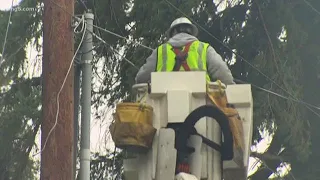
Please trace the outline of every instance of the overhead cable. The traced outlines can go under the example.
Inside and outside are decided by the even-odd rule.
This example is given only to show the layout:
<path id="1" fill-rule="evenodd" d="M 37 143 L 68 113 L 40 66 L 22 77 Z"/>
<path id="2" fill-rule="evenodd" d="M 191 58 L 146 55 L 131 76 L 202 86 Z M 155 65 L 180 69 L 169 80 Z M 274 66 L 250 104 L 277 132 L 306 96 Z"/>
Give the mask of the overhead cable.
<path id="1" fill-rule="evenodd" d="M 13 10 L 13 6 L 14 0 L 12 0 L 10 12 L 9 16 L 6 30 L 5 35 L 3 46 L 1 55 L 0 64 L 1 67 L 1 64 L 4 58 L 5 49 L 7 40 L 8 33 L 9 31 L 9 27 L 11 23 L 11 19 Z"/>
<path id="2" fill-rule="evenodd" d="M 41 151 L 33 155 L 34 156 L 35 156 L 42 153 L 46 147 L 47 142 L 50 137 L 50 136 L 55 128 L 56 128 L 58 121 L 58 119 L 60 111 L 59 101 L 60 99 L 60 95 L 68 77 L 73 66 L 75 58 L 81 46 L 85 36 L 86 32 L 86 22 L 84 25 L 82 37 L 80 42 L 77 48 L 71 61 L 67 72 L 65 76 L 59 91 L 58 92 L 56 98 L 57 109 L 56 112 L 55 120 L 54 124 L 50 130 L 47 136 L 42 149 L 41 150 Z M 81 17 L 84 18 L 84 17 L 85 16 Z"/>
<path id="3" fill-rule="evenodd" d="M 301 100 L 296 99 L 285 96 L 270 90 L 268 90 L 266 89 L 253 84 L 249 83 L 250 84 L 254 87 L 261 90 L 266 92 L 270 94 L 272 94 L 281 98 L 293 101 L 299 103 L 308 107 L 310 107 L 314 108 L 318 110 L 320 110 L 320 107 L 314 105 L 303 101 Z M 113 34 L 116 34 L 117 37 L 121 36 L 119 37 L 126 39 L 128 39 L 120 35 L 113 32 L 106 30 L 105 32 L 109 33 L 110 32 Z M 95 34 L 92 34 L 98 39 L 102 42 L 107 44 L 108 45 L 103 39 Z M 126 61 L 136 68 L 138 68 L 135 64 L 127 59 L 125 59 Z M 248 83 L 237 79 L 234 80 L 240 83 Z M 103 28 L 100 29 L 103 30 Z M 149 49 L 149 48 L 150 47 L 146 48 Z M 320 113 L 319 116 L 320 118 Z M 143 45 L 142 47 L 144 47 Z"/>
<path id="4" fill-rule="evenodd" d="M 294 97 L 294 98 L 287 97 L 278 93 L 268 90 L 250 83 L 252 85 L 256 88 L 264 91 L 270 94 L 272 94 L 285 99 L 294 101 L 304 105 L 305 106 L 314 113 L 320 117 L 320 114 L 316 112 L 312 109 L 310 109 L 311 107 L 320 110 L 320 107 L 317 106 L 303 101 L 296 98 L 279 85 L 253 65 L 248 61 L 241 56 L 234 52 L 233 52 L 231 48 L 230 48 L 209 32 L 197 23 L 191 19 L 192 21 L 202 29 L 209 35 L 220 42 L 225 47 L 229 49 L 233 53 L 238 56 L 256 70 L 264 76 L 274 84 L 290 95 Z M 152 48 L 147 46 L 140 43 L 134 42 L 134 41 L 127 38 L 116 33 L 98 26 L 94 25 L 92 26 L 96 28 L 120 38 L 130 41 L 136 44 L 149 50 L 155 50 Z M 172 6 L 181 13 L 183 14 L 190 19 L 187 15 L 178 8 L 173 5 L 173 4 L 166 0 L 165 0 L 168 4 Z M 137 68 L 137 66 L 133 63 L 127 59 L 125 59 L 126 61 L 132 65 Z M 55 4 L 59 7 L 67 12 L 67 11 L 60 6 L 58 4 L 54 3 Z M 100 41 L 102 40 L 104 41 L 101 42 L 106 43 L 101 37 L 98 36 Z M 76 17 L 75 18 L 79 21 L 81 21 L 81 19 Z M 98 35 L 94 34 L 96 38 L 97 36 Z M 113 51 L 115 51 L 114 48 Z"/>

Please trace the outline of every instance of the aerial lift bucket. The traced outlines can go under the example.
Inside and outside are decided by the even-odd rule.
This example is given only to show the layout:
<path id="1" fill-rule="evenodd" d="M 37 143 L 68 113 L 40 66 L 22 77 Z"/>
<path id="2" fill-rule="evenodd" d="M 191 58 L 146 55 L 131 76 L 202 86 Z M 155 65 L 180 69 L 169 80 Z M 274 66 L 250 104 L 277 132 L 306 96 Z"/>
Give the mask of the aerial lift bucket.
<path id="1" fill-rule="evenodd" d="M 206 87 L 205 72 L 162 72 L 152 74 L 151 79 L 152 84 L 136 84 L 133 89 L 138 91 L 137 96 L 137 100 L 146 95 L 146 102 L 142 104 L 147 104 L 153 108 L 150 112 L 147 110 L 149 115 L 143 115 L 144 120 L 137 120 L 133 118 L 137 111 L 141 111 L 141 103 L 137 102 L 133 111 L 118 105 L 115 115 L 115 121 L 110 129 L 112 135 L 115 142 L 116 146 L 127 150 L 139 152 L 134 158 L 129 158 L 124 160 L 124 175 L 127 180 L 158 180 L 167 179 L 172 180 L 180 175 L 180 177 L 187 174 L 192 175 L 197 179 L 217 180 L 222 178 L 220 171 L 235 173 L 240 167 L 245 174 L 248 164 L 248 156 L 250 149 L 252 129 L 252 105 L 251 90 L 249 85 L 231 85 L 224 91 L 223 85 L 218 83 L 211 83 Z M 150 129 L 145 134 L 149 138 L 138 138 L 134 132 L 141 131 L 135 126 L 142 122 Z M 119 124 L 125 123 L 135 123 L 128 133 L 124 133 L 122 128 L 117 128 Z M 236 149 L 244 150 L 240 153 L 241 159 L 237 159 Z M 206 114 L 203 112 L 208 110 L 216 116 Z M 241 138 L 241 133 L 244 133 L 245 141 L 243 143 Z M 119 112 L 125 112 L 125 116 L 120 116 Z M 239 180 L 244 180 L 244 178 L 237 176 Z M 138 139 L 144 139 L 142 144 Z M 228 103 L 235 104 L 235 108 Z M 203 111 L 200 115 L 196 111 Z M 222 117 L 216 117 L 218 113 Z M 244 126 L 242 131 L 241 122 Z M 186 174 L 180 172 L 191 172 Z M 237 115 L 240 114 L 241 120 Z M 138 136 L 145 137 L 143 134 Z M 209 86 L 218 86 L 214 88 Z"/>

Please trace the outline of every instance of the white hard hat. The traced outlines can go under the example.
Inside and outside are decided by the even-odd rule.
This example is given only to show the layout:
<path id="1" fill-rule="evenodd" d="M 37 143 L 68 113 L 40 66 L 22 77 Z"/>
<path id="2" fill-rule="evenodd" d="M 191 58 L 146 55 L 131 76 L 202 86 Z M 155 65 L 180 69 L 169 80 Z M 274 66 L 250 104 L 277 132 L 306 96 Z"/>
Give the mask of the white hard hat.
<path id="1" fill-rule="evenodd" d="M 167 32 L 167 37 L 171 38 L 170 37 L 170 36 L 172 32 L 172 31 L 175 27 L 179 25 L 184 24 L 190 25 L 190 26 L 192 29 L 192 34 L 193 36 L 197 36 L 198 34 L 198 28 L 193 24 L 192 23 L 188 18 L 184 17 L 180 17 L 180 18 L 175 19 L 172 23 L 170 27 Z"/>

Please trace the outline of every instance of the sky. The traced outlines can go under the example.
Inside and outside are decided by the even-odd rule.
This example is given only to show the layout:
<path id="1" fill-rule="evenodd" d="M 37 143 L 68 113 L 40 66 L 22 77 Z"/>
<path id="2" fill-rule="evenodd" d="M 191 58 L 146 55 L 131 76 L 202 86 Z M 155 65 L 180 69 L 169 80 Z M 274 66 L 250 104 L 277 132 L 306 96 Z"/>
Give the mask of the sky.
<path id="1" fill-rule="evenodd" d="M 94 151 L 99 151 L 103 152 L 103 151 L 106 147 L 110 148 L 114 147 L 111 139 L 110 138 L 110 134 L 108 139 L 105 138 L 105 134 L 109 125 L 108 121 L 105 121 L 108 123 L 102 123 L 98 121 L 92 116 L 91 129 L 91 138 L 90 136 L 91 144 L 91 150 Z M 32 72 L 37 71 L 37 69 L 34 69 L 34 63 L 39 62 L 39 59 L 35 59 L 37 58 L 37 54 L 40 54 L 33 47 L 29 45 L 27 48 L 27 52 L 29 52 L 29 61 L 28 66 L 30 73 L 30 77 Z M 261 141 L 258 146 L 252 148 L 253 151 L 256 151 L 261 153 L 265 151 L 272 138 L 266 134 L 266 138 Z M 0 10 L 9 10 L 11 7 L 12 0 L 0 0 Z M 250 158 L 249 168 L 249 170 L 251 166 L 256 161 L 252 158 Z M 13 0 L 13 4 L 14 6 L 18 5 L 21 0 Z M 110 119 L 110 113 L 107 113 L 106 118 Z M 255 170 L 256 168 L 250 170 L 252 174 Z M 38 135 L 38 142 L 40 139 L 40 132 Z M 103 109 L 107 109 L 106 107 Z M 92 111 L 94 110 L 93 108 Z"/>
<path id="2" fill-rule="evenodd" d="M 102 141 L 105 147 L 105 143 L 103 137 L 103 133 L 107 130 L 108 124 L 102 124 L 96 121 L 92 115 L 91 140 L 91 149 L 94 151 L 98 151 L 104 148 L 100 147 L 101 143 Z M 28 76 L 32 76 L 36 74 L 33 74 L 38 71 L 39 73 L 39 65 L 41 64 L 38 64 L 36 70 L 34 67 L 35 63 L 39 63 L 39 57 L 37 60 L 37 55 L 42 53 L 37 51 L 30 45 L 26 48 L 26 52 L 28 52 L 28 62 L 27 66 L 28 70 Z M 10 10 L 12 4 L 12 0 L 0 0 L 0 10 Z M 18 5 L 21 1 L 22 0 L 13 0 L 13 4 L 14 6 Z M 112 147 L 112 143 L 111 145 L 108 145 L 108 147 Z M 29 12 L 24 12 L 27 13 Z"/>
<path id="3" fill-rule="evenodd" d="M 12 0 L 1 0 L 0 5 L 0 10 L 6 10 L 10 9 L 12 4 Z M 21 0 L 13 0 L 13 4 L 14 6 L 18 5 Z"/>
<path id="4" fill-rule="evenodd" d="M 98 151 L 103 152 L 103 151 L 106 147 L 110 148 L 114 148 L 113 143 L 111 139 L 109 134 L 108 139 L 104 138 L 105 137 L 104 135 L 107 130 L 109 123 L 101 123 L 96 118 L 95 120 L 93 115 L 92 114 L 91 121 L 91 135 L 90 139 L 91 143 L 91 151 L 98 152 Z M 42 54 L 42 52 L 37 52 L 36 49 L 29 44 L 29 45 L 26 49 L 28 60 L 29 61 L 25 64 L 27 69 L 27 76 L 30 77 L 35 76 L 39 76 L 41 71 L 41 56 L 36 56 Z M 12 0 L 0 0 L 0 10 L 10 10 L 12 2 Z M 40 139 L 41 135 L 39 132 L 36 138 L 38 142 L 38 146 L 40 146 Z M 13 6 L 17 6 L 21 0 L 14 0 Z M 36 154 L 39 150 L 34 149 L 32 154 Z M 40 158 L 40 154 L 34 157 L 41 159 Z M 110 118 L 110 115 L 106 115 L 106 118 Z M 92 112 L 94 112 L 94 109 L 92 109 Z M 27 13 L 29 12 L 24 12 Z"/>

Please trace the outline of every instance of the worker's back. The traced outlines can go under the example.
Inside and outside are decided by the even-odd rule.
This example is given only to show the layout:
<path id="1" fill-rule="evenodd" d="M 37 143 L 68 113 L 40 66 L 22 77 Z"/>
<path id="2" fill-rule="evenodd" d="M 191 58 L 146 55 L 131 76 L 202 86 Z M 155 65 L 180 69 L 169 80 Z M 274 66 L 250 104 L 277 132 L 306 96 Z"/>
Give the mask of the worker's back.
<path id="1" fill-rule="evenodd" d="M 208 78 L 206 79 L 213 81 L 217 79 L 221 80 L 225 84 L 234 84 L 233 77 L 227 65 L 223 60 L 219 54 L 210 46 L 206 46 L 201 53 L 202 58 L 204 62 L 203 63 L 204 66 L 197 70 L 201 70 L 206 69 Z M 196 37 L 198 33 L 197 27 L 191 23 L 191 21 L 184 17 L 174 20 L 167 32 L 167 36 L 169 40 L 166 42 L 174 47 L 182 47 L 193 41 L 199 40 Z M 152 51 L 153 52 L 147 59 L 145 64 L 141 67 L 136 77 L 136 83 L 145 83 L 150 82 L 151 78 L 151 73 L 157 71 L 163 71 L 165 70 L 157 68 L 157 64 L 159 63 L 158 48 Z M 166 68 L 165 71 L 171 71 L 175 69 L 172 68 Z M 177 63 L 177 61 L 173 62 L 173 58 L 170 58 L 171 62 Z M 199 60 L 192 59 L 194 62 Z M 166 64 L 164 63 L 161 65 L 166 66 Z M 160 59 L 161 62 L 164 59 Z"/>
<path id="2" fill-rule="evenodd" d="M 205 64 L 208 75 L 213 82 L 215 79 L 219 79 L 225 84 L 234 84 L 232 75 L 228 67 L 219 54 L 210 46 L 206 49 L 206 51 Z M 147 62 L 142 66 L 137 74 L 136 79 L 136 83 L 145 83 L 150 82 L 151 74 L 151 72 L 153 72 L 157 71 L 157 66 L 159 61 L 158 57 L 158 49 L 155 49 L 152 54 L 148 57 Z M 194 36 L 190 35 L 186 33 L 179 33 L 169 39 L 167 43 L 174 47 L 184 47 L 187 43 L 199 40 Z M 169 70 L 167 71 L 173 71 L 171 70 L 173 69 Z"/>

